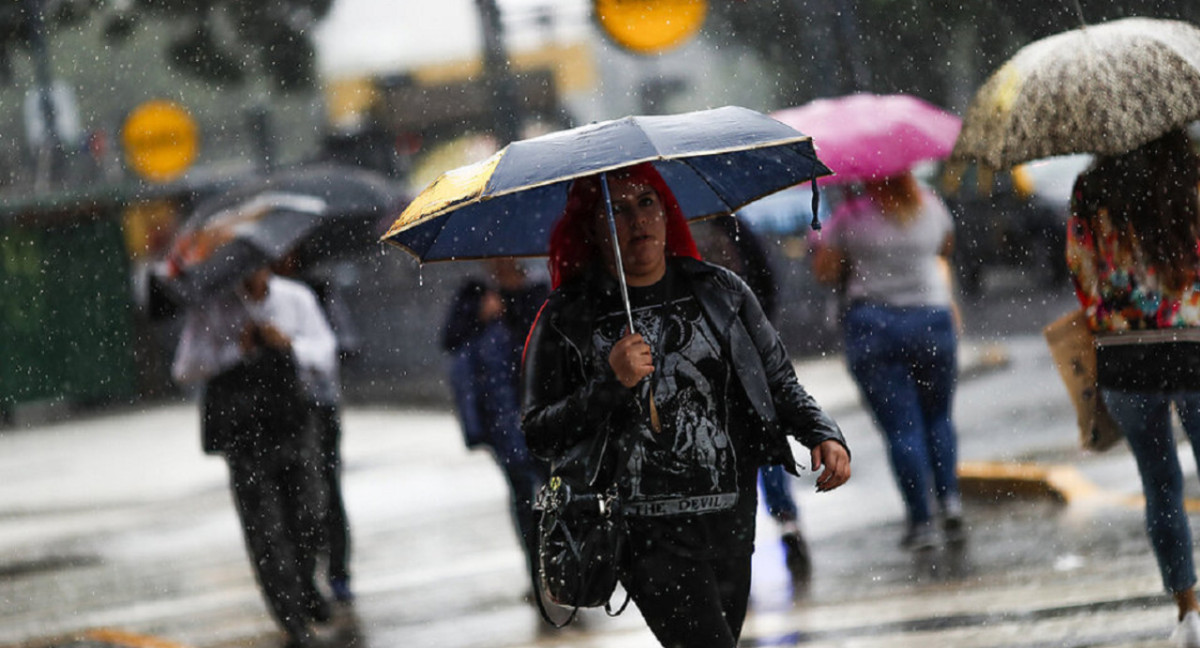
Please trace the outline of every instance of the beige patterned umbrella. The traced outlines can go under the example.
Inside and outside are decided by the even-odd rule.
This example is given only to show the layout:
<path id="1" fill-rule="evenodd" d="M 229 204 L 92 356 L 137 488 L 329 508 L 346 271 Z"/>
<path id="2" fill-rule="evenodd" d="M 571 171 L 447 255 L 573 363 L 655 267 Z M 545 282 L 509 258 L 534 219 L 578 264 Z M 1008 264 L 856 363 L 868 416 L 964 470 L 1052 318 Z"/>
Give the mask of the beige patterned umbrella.
<path id="1" fill-rule="evenodd" d="M 1034 159 L 1073 153 L 1117 154 L 1129 151 L 1173 129 L 1200 118 L 1200 28 L 1184 22 L 1142 18 L 1127 18 L 1056 34 L 1025 46 L 989 78 L 978 91 L 968 109 L 950 160 L 980 162 L 996 170 Z"/>

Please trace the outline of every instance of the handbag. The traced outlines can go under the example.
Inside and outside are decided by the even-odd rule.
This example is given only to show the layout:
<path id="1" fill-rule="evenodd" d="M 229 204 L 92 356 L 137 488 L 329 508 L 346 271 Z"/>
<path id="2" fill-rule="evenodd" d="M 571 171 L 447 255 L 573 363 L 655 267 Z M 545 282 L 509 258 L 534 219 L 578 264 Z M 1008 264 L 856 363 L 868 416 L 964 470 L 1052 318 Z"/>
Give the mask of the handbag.
<path id="1" fill-rule="evenodd" d="M 543 618 L 555 627 L 564 627 L 573 621 L 580 608 L 603 606 L 611 617 L 621 614 L 629 602 L 628 593 L 623 604 L 614 611 L 610 602 L 619 580 L 624 559 L 627 536 L 617 484 L 623 466 L 619 463 L 607 486 L 595 487 L 599 467 L 588 470 L 587 462 L 578 460 L 579 452 L 572 452 L 567 460 L 556 463 L 547 482 L 539 491 L 535 506 L 541 513 L 538 529 L 538 552 L 534 586 L 535 598 Z M 542 600 L 543 595 L 556 605 L 573 608 L 568 618 L 560 624 L 551 619 Z M 599 460 L 608 443 L 601 442 Z M 590 448 L 581 447 L 586 457 Z"/>
<path id="2" fill-rule="evenodd" d="M 1057 319 L 1042 330 L 1052 356 L 1075 409 L 1080 435 L 1081 447 L 1087 450 L 1105 451 L 1124 438 L 1119 426 L 1107 410 L 1100 395 L 1097 383 L 1097 363 L 1095 337 L 1088 327 L 1086 317 L 1082 310 L 1076 310 Z"/>

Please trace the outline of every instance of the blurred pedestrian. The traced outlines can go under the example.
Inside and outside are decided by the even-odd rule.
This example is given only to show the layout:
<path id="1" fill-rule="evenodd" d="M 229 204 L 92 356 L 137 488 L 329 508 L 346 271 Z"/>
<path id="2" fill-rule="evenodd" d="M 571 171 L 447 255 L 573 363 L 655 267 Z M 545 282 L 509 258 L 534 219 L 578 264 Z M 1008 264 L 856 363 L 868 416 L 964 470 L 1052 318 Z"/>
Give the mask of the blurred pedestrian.
<path id="1" fill-rule="evenodd" d="M 317 555 L 324 543 L 319 512 L 324 506 L 310 406 L 320 376 L 335 370 L 335 340 L 311 290 L 304 285 L 272 274 L 265 266 L 251 273 L 234 288 L 188 310 L 171 373 L 178 383 L 204 383 L 202 410 L 203 450 L 224 456 L 229 468 L 232 491 L 251 562 L 272 614 L 288 635 L 288 646 L 307 646 L 315 640 L 312 624 L 329 621 L 331 608 L 313 581 Z"/>
<path id="2" fill-rule="evenodd" d="M 752 230 L 730 215 L 709 220 L 693 228 L 698 248 L 703 259 L 723 266 L 737 273 L 747 284 L 759 302 L 768 321 L 774 323 L 777 311 L 778 284 L 764 243 Z M 780 464 L 760 467 L 759 485 L 768 514 L 778 523 L 785 564 L 795 585 L 808 582 L 811 576 L 811 557 L 799 524 L 799 507 L 793 494 L 786 470 Z"/>
<path id="3" fill-rule="evenodd" d="M 945 541 L 956 543 L 966 540 L 957 472 L 957 437 L 951 414 L 957 378 L 957 326 L 948 261 L 953 249 L 953 222 L 943 201 L 908 173 L 865 183 L 863 194 L 841 203 L 820 235 L 814 254 L 814 273 L 818 280 L 844 287 L 846 308 L 842 316 L 846 361 L 863 397 L 885 437 L 892 471 L 907 510 L 907 526 L 900 545 L 911 550 L 931 549 L 938 543 L 931 494 L 939 506 Z"/>
<path id="4" fill-rule="evenodd" d="M 311 407 L 313 411 L 320 457 L 319 470 L 324 490 L 326 506 L 321 518 L 326 547 L 323 553 L 327 568 L 327 577 L 334 600 L 340 603 L 352 603 L 355 597 L 350 586 L 351 532 L 342 490 L 342 465 L 340 448 L 342 435 L 341 414 L 342 389 L 340 375 L 341 361 L 357 356 L 361 348 L 362 340 L 336 278 L 330 275 L 333 269 L 327 264 L 305 268 L 294 255 L 288 255 L 275 267 L 280 275 L 301 281 L 312 289 L 335 337 L 336 355 L 334 364 L 315 373 Z"/>
<path id="5" fill-rule="evenodd" d="M 1165 588 L 1175 598 L 1180 623 L 1175 638 L 1182 646 L 1200 646 L 1200 608 L 1195 593 L 1196 576 L 1189 519 L 1184 506 L 1181 470 L 1171 424 L 1171 409 L 1174 405 L 1200 467 L 1200 202 L 1197 191 L 1200 180 L 1200 161 L 1187 134 L 1179 129 L 1124 155 L 1099 158 L 1075 182 L 1066 256 L 1079 300 L 1097 340 L 1098 382 L 1104 404 L 1122 430 L 1136 460 L 1146 501 L 1145 524 Z"/>
<path id="6" fill-rule="evenodd" d="M 701 261 L 675 197 L 651 164 L 641 164 L 607 173 L 621 262 L 615 257 L 599 176 L 584 177 L 571 184 L 566 211 L 550 237 L 550 265 L 554 290 L 530 334 L 524 367 L 523 424 L 531 451 L 550 461 L 561 460 L 580 445 L 613 438 L 624 462 L 616 471 L 629 545 L 619 577 L 661 645 L 731 648 L 737 644 L 748 604 L 757 501 L 755 481 L 760 465 L 779 463 L 796 470 L 786 434 L 809 446 L 820 492 L 838 487 L 850 477 L 850 458 L 839 429 L 798 383 L 785 349 L 746 284 L 730 271 Z M 621 266 L 635 319 L 630 332 L 618 282 Z"/>
<path id="7" fill-rule="evenodd" d="M 520 425 L 519 376 L 524 342 L 531 326 L 548 293 L 545 283 L 530 280 L 516 259 L 504 258 L 487 260 L 488 279 L 470 278 L 458 289 L 442 329 L 442 347 L 451 357 L 450 379 L 467 448 L 487 447 L 508 481 L 512 517 L 531 573 L 537 568 L 537 517 L 533 504 L 537 491 L 546 481 L 547 467 L 529 453 Z"/>

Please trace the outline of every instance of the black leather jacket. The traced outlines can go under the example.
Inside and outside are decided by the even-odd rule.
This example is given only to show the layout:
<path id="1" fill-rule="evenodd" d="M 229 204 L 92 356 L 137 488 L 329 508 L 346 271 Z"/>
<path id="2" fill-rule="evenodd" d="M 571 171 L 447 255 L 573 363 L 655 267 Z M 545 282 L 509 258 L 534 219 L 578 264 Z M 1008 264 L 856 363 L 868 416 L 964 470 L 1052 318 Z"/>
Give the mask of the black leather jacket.
<path id="1" fill-rule="evenodd" d="M 797 380 L 792 363 L 775 329 L 771 326 L 746 284 L 735 273 L 718 266 L 684 257 L 670 260 L 686 279 L 729 358 L 750 408 L 738 423 L 744 446 L 758 465 L 781 464 L 795 475 L 795 460 L 784 435 L 791 435 L 810 448 L 831 439 L 847 445 L 837 424 L 825 414 Z M 631 390 L 622 386 L 610 369 L 596 376 L 589 364 L 595 308 L 605 293 L 616 289 L 616 281 L 603 272 L 590 272 L 553 292 L 529 335 L 524 366 L 522 423 L 529 449 L 539 457 L 554 462 L 572 446 L 602 435 L 616 414 L 640 407 Z"/>

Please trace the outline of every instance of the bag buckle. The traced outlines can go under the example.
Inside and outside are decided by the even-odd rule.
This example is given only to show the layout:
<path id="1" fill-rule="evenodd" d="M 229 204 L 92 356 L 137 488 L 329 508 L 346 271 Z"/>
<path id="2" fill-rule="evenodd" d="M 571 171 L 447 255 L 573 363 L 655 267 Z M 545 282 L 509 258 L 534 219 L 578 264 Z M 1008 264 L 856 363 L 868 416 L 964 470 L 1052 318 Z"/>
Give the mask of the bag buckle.
<path id="1" fill-rule="evenodd" d="M 547 512 L 558 512 L 564 509 L 570 498 L 570 490 L 566 483 L 558 476 L 551 476 L 548 482 L 540 487 L 535 498 L 534 509 Z"/>
<path id="2" fill-rule="evenodd" d="M 610 518 L 619 506 L 619 499 L 617 491 L 615 487 L 610 487 L 604 494 L 597 497 L 599 507 L 599 511 L 602 517 Z"/>

